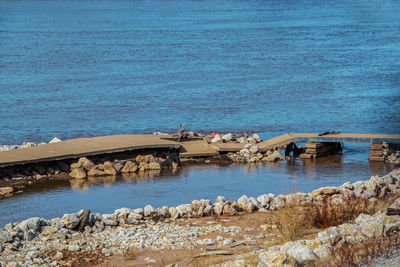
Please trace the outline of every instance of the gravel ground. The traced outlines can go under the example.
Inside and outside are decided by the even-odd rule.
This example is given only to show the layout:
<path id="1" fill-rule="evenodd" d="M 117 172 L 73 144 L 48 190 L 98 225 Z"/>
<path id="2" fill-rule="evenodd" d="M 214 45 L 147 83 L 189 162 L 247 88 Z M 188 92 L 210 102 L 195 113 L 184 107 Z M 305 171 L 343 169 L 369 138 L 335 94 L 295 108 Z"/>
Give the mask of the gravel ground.
<path id="1" fill-rule="evenodd" d="M 400 267 L 400 250 L 397 250 L 392 253 L 394 254 L 387 255 L 383 255 L 375 259 L 370 263 L 366 264 L 360 264 L 355 266 L 360 267 Z"/>

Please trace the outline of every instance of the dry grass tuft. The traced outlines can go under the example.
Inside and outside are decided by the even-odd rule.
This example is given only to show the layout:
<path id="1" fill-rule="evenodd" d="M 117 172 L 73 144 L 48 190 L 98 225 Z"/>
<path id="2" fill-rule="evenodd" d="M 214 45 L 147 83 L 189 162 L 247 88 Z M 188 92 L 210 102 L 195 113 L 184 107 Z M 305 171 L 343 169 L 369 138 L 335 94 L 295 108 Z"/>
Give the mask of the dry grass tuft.
<path id="1" fill-rule="evenodd" d="M 285 206 L 285 207 L 276 212 L 276 216 L 277 220 L 276 225 L 282 236 L 280 241 L 293 241 L 299 239 L 304 233 L 308 229 L 312 227 L 311 221 L 307 218 L 308 214 L 305 209 L 301 207 L 289 206 Z"/>
<path id="2" fill-rule="evenodd" d="M 372 214 L 379 210 L 382 210 L 390 204 L 392 199 L 396 199 L 399 195 L 398 194 L 379 200 L 375 205 L 371 206 L 367 199 L 348 196 L 345 197 L 343 202 L 339 204 L 331 204 L 332 197 L 327 195 L 323 197 L 322 202 L 314 203 L 305 206 L 287 205 L 281 209 L 273 212 L 275 216 L 274 220 L 270 219 L 271 226 L 275 223 L 282 236 L 280 242 L 297 240 L 307 235 L 307 233 L 314 232 L 315 228 L 322 229 L 342 224 L 354 220 L 360 213 Z"/>
<path id="3" fill-rule="evenodd" d="M 362 213 L 367 213 L 369 214 L 373 212 L 368 206 L 368 201 L 364 198 L 353 198 L 349 197 L 345 199 L 345 203 L 340 205 L 331 205 L 331 196 L 324 196 L 321 205 L 311 205 L 306 207 L 308 219 L 312 221 L 312 224 L 316 227 L 323 228 L 327 228 L 331 226 L 336 226 L 352 220 Z"/>

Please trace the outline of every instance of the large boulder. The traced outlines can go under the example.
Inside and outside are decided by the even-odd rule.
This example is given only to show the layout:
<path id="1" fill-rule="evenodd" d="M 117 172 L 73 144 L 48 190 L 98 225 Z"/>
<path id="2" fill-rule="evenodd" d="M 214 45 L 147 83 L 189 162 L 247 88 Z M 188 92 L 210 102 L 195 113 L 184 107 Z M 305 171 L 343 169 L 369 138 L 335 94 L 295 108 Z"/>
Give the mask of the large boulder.
<path id="1" fill-rule="evenodd" d="M 314 253 L 320 258 L 325 258 L 330 256 L 331 254 L 332 256 L 332 246 L 328 244 L 324 244 L 314 249 Z"/>
<path id="2" fill-rule="evenodd" d="M 223 209 L 222 214 L 226 216 L 233 216 L 237 214 L 237 211 L 234 206 L 236 205 L 233 203 L 226 203 L 228 204 L 224 205 Z"/>
<path id="3" fill-rule="evenodd" d="M 273 162 L 282 160 L 285 158 L 279 153 L 280 152 L 276 150 L 271 153 L 266 155 L 262 160 L 262 161 L 269 162 Z"/>
<path id="4" fill-rule="evenodd" d="M 261 142 L 261 140 L 258 134 L 256 133 L 254 133 L 252 137 L 257 143 Z"/>
<path id="5" fill-rule="evenodd" d="M 176 220 L 179 216 L 179 213 L 175 207 L 170 207 L 169 209 L 169 213 L 172 220 Z"/>
<path id="6" fill-rule="evenodd" d="M 284 207 L 286 202 L 285 201 L 285 197 L 282 195 L 278 195 L 273 197 L 270 203 L 270 209 L 272 210 L 276 210 L 280 209 Z"/>
<path id="7" fill-rule="evenodd" d="M 159 163 L 155 162 L 151 162 L 148 164 L 149 170 L 161 170 L 161 167 Z"/>
<path id="8" fill-rule="evenodd" d="M 227 133 L 229 134 L 226 134 L 222 136 L 222 140 L 225 142 L 229 142 L 232 141 L 233 137 L 233 134 L 231 133 Z"/>
<path id="9" fill-rule="evenodd" d="M 45 235 L 51 235 L 59 231 L 59 228 L 54 226 L 47 226 L 43 228 L 42 234 Z"/>
<path id="10" fill-rule="evenodd" d="M 30 218 L 19 223 L 16 227 L 16 228 L 20 229 L 25 232 L 25 231 L 32 230 L 37 231 L 40 229 L 41 223 L 41 218 L 39 217 L 32 217 L 34 218 Z"/>
<path id="11" fill-rule="evenodd" d="M 259 257 L 263 263 L 264 263 L 268 266 L 286 266 L 287 258 L 287 254 L 283 252 L 281 252 L 280 247 L 281 246 L 272 246 L 274 247 L 269 247 L 266 251 L 260 252 Z"/>
<path id="12" fill-rule="evenodd" d="M 155 160 L 153 155 L 149 154 L 150 155 L 138 155 L 135 160 L 137 161 L 135 162 L 142 163 L 147 163 L 154 162 Z"/>
<path id="13" fill-rule="evenodd" d="M 213 209 L 215 214 L 220 215 L 224 214 L 223 213 L 223 211 L 225 204 L 222 202 L 218 202 L 214 203 Z"/>
<path id="14" fill-rule="evenodd" d="M 144 216 L 149 217 L 150 217 L 156 214 L 156 209 L 151 205 L 146 205 L 144 208 Z"/>
<path id="15" fill-rule="evenodd" d="M 184 204 L 177 206 L 176 209 L 179 214 L 179 218 L 180 217 L 190 216 L 192 210 L 191 205 L 192 204 Z"/>
<path id="16" fill-rule="evenodd" d="M 337 227 L 330 227 L 323 231 L 318 233 L 316 240 L 322 243 L 323 244 L 327 244 L 334 245 L 341 239 L 339 231 Z"/>
<path id="17" fill-rule="evenodd" d="M 78 162 L 81 166 L 87 170 L 89 170 L 95 166 L 95 164 L 91 161 L 85 157 L 81 157 Z"/>
<path id="18" fill-rule="evenodd" d="M 106 172 L 103 171 L 98 169 L 95 167 L 91 169 L 87 172 L 88 177 L 89 176 L 103 176 L 107 175 Z"/>
<path id="19" fill-rule="evenodd" d="M 308 261 L 317 259 L 317 256 L 316 256 L 311 248 L 307 246 L 301 245 L 296 243 L 296 245 L 292 246 L 287 252 L 290 256 L 296 259 L 298 263 L 303 263 L 304 261 Z"/>
<path id="20" fill-rule="evenodd" d="M 129 218 L 133 220 L 139 220 L 143 219 L 144 212 L 142 208 L 140 208 L 138 209 L 132 210 L 128 217 Z"/>
<path id="21" fill-rule="evenodd" d="M 61 219 L 61 221 L 66 228 L 71 229 L 75 228 L 79 223 L 80 221 L 79 217 L 75 214 L 64 214 L 64 215 Z"/>
<path id="22" fill-rule="evenodd" d="M 262 207 L 267 208 L 269 208 L 269 204 L 271 200 L 269 196 L 266 194 L 262 194 L 264 195 L 259 195 L 261 196 L 257 197 L 257 199 L 260 203 Z"/>
<path id="23" fill-rule="evenodd" d="M 114 168 L 111 162 L 109 163 L 104 163 L 104 171 L 107 175 L 111 175 L 115 176 L 117 173 L 117 172 Z"/>
<path id="24" fill-rule="evenodd" d="M 129 208 L 123 207 L 125 208 L 121 208 L 114 211 L 114 214 L 118 217 L 125 217 L 129 216 L 129 214 L 133 211 Z"/>
<path id="25" fill-rule="evenodd" d="M 149 164 L 145 162 L 141 162 L 138 167 L 139 171 L 140 172 L 144 172 L 148 170 L 149 170 Z"/>
<path id="26" fill-rule="evenodd" d="M 254 154 L 258 153 L 259 149 L 259 147 L 257 146 L 252 146 L 249 150 L 251 154 Z"/>
<path id="27" fill-rule="evenodd" d="M 13 187 L 1 187 L 0 190 L 0 195 L 4 195 L 12 193 L 14 191 Z"/>
<path id="28" fill-rule="evenodd" d="M 242 195 L 238 200 L 237 202 L 240 209 L 244 211 L 251 212 L 255 211 L 256 209 L 256 207 L 253 202 L 252 203 L 246 195 Z"/>
<path id="29" fill-rule="evenodd" d="M 69 174 L 70 177 L 77 179 L 84 179 L 88 176 L 87 175 L 83 168 L 73 168 Z"/>
<path id="30" fill-rule="evenodd" d="M 117 173 L 121 172 L 121 171 L 124 166 L 121 162 L 115 162 L 117 163 L 113 163 L 113 167 L 116 171 Z"/>
<path id="31" fill-rule="evenodd" d="M 133 173 L 137 171 L 138 169 L 138 168 L 137 164 L 136 164 L 131 161 L 126 161 L 124 166 L 121 170 L 122 173 Z"/>
<path id="32" fill-rule="evenodd" d="M 331 186 L 327 187 L 323 187 L 315 190 L 311 192 L 312 196 L 325 195 L 331 195 L 338 194 L 339 192 L 338 188 Z"/>

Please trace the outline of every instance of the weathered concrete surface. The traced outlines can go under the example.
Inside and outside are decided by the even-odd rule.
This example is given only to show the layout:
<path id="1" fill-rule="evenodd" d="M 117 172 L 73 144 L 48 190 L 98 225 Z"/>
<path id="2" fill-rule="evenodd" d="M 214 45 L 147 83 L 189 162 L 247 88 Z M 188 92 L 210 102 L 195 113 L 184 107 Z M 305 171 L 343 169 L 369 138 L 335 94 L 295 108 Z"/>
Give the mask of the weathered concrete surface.
<path id="1" fill-rule="evenodd" d="M 181 145 L 177 142 L 172 140 L 168 140 L 155 135 L 133 135 L 126 134 L 122 135 L 103 136 L 88 138 L 80 138 L 74 139 L 22 149 L 0 152 L 0 167 L 28 163 L 43 162 L 53 160 L 57 160 L 110 153 L 120 152 L 132 150 L 158 148 L 179 148 Z"/>
<path id="2" fill-rule="evenodd" d="M 104 136 L 88 138 L 79 138 L 27 148 L 0 152 L 0 167 L 10 166 L 29 163 L 33 163 L 82 157 L 87 156 L 143 149 L 171 148 L 180 149 L 181 153 L 181 157 L 196 157 L 215 156 L 222 152 L 235 152 L 240 151 L 245 144 L 231 143 L 209 144 L 204 140 L 198 138 L 193 140 L 178 142 L 171 136 L 165 135 L 145 135 L 123 134 L 121 135 Z M 318 136 L 318 133 L 297 133 L 293 134 L 286 134 L 258 143 L 259 151 L 264 152 L 269 149 L 277 147 L 281 147 L 301 139 L 322 139 L 327 141 L 332 140 L 363 142 L 359 140 L 374 142 L 380 142 L 383 140 L 390 142 L 400 142 L 400 135 L 370 134 L 334 134 Z"/>
<path id="3" fill-rule="evenodd" d="M 195 140 L 185 141 L 178 143 L 183 146 L 180 149 L 180 157 L 186 158 L 193 157 L 201 157 L 218 156 L 219 154 L 216 148 L 213 146 L 209 144 L 204 140 L 200 139 L 201 140 Z"/>

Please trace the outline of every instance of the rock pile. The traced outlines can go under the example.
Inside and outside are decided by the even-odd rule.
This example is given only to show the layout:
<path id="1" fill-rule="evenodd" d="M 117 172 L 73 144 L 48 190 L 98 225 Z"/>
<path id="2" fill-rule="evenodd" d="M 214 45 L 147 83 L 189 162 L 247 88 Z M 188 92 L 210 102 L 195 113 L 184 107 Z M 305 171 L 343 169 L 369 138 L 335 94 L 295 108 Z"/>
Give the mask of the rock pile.
<path id="1" fill-rule="evenodd" d="M 101 164 L 95 164 L 91 161 L 85 157 L 80 158 L 76 163 L 71 164 L 69 176 L 76 179 L 84 179 L 90 176 L 105 176 L 110 175 L 114 176 L 118 174 L 122 174 L 140 172 L 144 172 L 150 170 L 161 170 L 161 166 L 160 164 L 153 155 L 138 155 L 134 161 L 126 160 L 128 161 L 123 161 L 115 160 L 114 162 L 108 161 Z"/>
<path id="2" fill-rule="evenodd" d="M 247 134 L 241 135 L 229 133 L 223 135 L 219 133 L 215 133 L 217 134 L 212 135 L 210 139 L 211 143 L 216 143 L 220 142 L 227 143 L 233 143 L 252 144 L 256 144 L 261 142 L 259 135 L 255 133 L 251 137 L 247 137 Z"/>
<path id="3" fill-rule="evenodd" d="M 48 143 L 43 142 L 42 143 L 28 142 L 24 142 L 20 145 L 0 145 L 0 152 L 2 151 L 6 151 L 18 149 L 22 149 L 36 146 L 46 144 Z M 55 137 L 49 142 L 50 143 L 61 142 L 61 140 L 59 138 Z"/>
<path id="4" fill-rule="evenodd" d="M 227 156 L 232 160 L 236 162 L 247 162 L 251 163 L 260 162 L 271 162 L 280 161 L 285 159 L 280 153 L 278 150 L 272 149 L 266 151 L 268 152 L 262 153 L 261 153 L 258 146 L 256 145 L 246 144 L 245 147 L 238 152 L 236 153 L 228 153 Z"/>
<path id="5" fill-rule="evenodd" d="M 383 143 L 383 149 L 382 147 L 383 154 L 385 157 L 385 161 L 392 164 L 400 165 L 400 145 L 398 144 L 393 144 Z"/>

